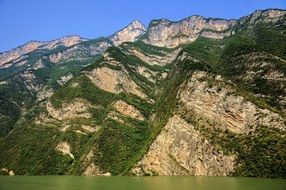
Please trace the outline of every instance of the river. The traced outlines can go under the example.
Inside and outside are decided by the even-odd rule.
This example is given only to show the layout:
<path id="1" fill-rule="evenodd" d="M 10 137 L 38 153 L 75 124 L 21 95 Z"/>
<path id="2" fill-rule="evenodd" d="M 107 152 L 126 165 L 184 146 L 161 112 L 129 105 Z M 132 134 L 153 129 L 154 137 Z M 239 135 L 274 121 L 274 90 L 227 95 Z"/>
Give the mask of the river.
<path id="1" fill-rule="evenodd" d="M 93 177 L 71 176 L 15 176 L 11 177 L 7 176 L 0 176 L 0 190 L 286 190 L 286 179 L 271 179 L 251 178 L 229 177 L 160 177 L 125 177 L 121 176 L 115 177 Z"/>

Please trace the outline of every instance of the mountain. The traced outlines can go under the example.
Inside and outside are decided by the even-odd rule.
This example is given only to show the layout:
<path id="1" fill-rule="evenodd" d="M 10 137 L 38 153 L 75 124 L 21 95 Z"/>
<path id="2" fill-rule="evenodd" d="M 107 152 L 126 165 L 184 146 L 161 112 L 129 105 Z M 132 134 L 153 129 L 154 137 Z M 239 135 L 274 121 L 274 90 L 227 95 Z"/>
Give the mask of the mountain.
<path id="1" fill-rule="evenodd" d="M 17 48 L 10 51 L 6 52 L 0 54 L 0 68 L 6 68 L 10 67 L 13 63 L 20 61 L 24 58 L 20 56 L 26 56 L 24 55 L 37 50 L 51 50 L 56 48 L 60 46 L 69 47 L 79 43 L 84 40 L 80 38 L 82 37 L 76 36 L 68 36 L 60 39 L 55 40 L 46 42 L 32 41 L 29 42 Z"/>
<path id="2" fill-rule="evenodd" d="M 137 40 L 137 38 L 138 38 L 146 33 L 147 29 L 146 28 L 140 21 L 136 20 L 135 20 L 126 27 L 123 29 L 114 34 L 110 37 L 110 39 L 113 44 L 113 45 L 117 46 L 125 42 L 133 42 Z"/>
<path id="3" fill-rule="evenodd" d="M 63 174 L 78 175 L 191 175 L 218 176 L 286 177 L 286 10 L 274 9 L 254 11 L 254 13 L 236 20 L 209 18 L 195 15 L 176 22 L 165 19 L 152 20 L 147 28 L 137 20 L 110 36 L 96 39 L 86 39 L 76 36 L 71 36 L 48 42 L 31 42 L 10 51 L 1 53 L 0 84 L 0 167 L 3 174 L 30 175 L 59 175 Z"/>

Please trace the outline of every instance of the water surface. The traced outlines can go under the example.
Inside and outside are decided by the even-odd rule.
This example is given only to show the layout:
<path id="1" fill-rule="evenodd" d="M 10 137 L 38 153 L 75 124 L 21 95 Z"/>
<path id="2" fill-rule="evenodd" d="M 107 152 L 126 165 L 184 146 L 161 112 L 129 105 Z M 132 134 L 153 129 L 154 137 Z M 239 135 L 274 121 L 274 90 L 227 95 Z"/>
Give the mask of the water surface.
<path id="1" fill-rule="evenodd" d="M 286 190 L 286 179 L 270 179 L 248 178 L 226 177 L 93 177 L 71 176 L 15 176 L 11 177 L 7 176 L 0 176 L 0 190 L 88 190 L 92 189 L 93 190 Z"/>

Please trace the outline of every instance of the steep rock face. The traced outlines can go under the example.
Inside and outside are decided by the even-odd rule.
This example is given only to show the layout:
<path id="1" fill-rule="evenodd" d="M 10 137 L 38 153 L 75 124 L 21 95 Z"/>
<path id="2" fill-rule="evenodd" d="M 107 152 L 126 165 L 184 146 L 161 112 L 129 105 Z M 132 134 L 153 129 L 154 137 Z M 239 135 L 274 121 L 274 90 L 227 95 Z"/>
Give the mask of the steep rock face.
<path id="1" fill-rule="evenodd" d="M 32 41 L 25 44 L 24 45 L 6 52 L 0 54 L 0 68 L 4 68 L 2 66 L 7 63 L 12 61 L 15 62 L 19 61 L 19 57 L 21 61 L 21 59 L 25 58 L 25 54 L 32 52 L 36 50 L 50 50 L 59 46 L 71 47 L 72 46 L 84 40 L 79 36 L 69 36 L 59 39 L 55 40 L 46 42 Z M 5 68 L 9 67 L 6 64 Z M 8 64 L 10 66 L 13 64 Z"/>
<path id="2" fill-rule="evenodd" d="M 286 12 L 285 10 L 275 9 L 270 9 L 266 10 L 258 10 L 253 13 L 252 14 L 247 16 L 240 19 L 239 24 L 243 24 L 247 22 L 251 23 L 250 24 L 249 27 L 252 27 L 258 24 L 268 24 L 275 23 L 282 20 L 283 19 L 285 19 Z"/>
<path id="3" fill-rule="evenodd" d="M 0 67 L 4 65 L 4 64 L 13 60 L 19 59 L 18 58 L 22 55 L 28 53 L 35 50 L 36 49 L 40 46 L 42 45 L 42 43 L 34 41 L 31 41 L 24 45 L 12 50 L 0 54 Z"/>
<path id="4" fill-rule="evenodd" d="M 286 64 L 286 60 L 267 52 L 253 52 L 241 55 L 233 57 L 229 63 L 229 67 L 234 67 L 237 72 L 232 72 L 230 68 L 228 72 L 232 74 L 232 78 L 238 81 L 243 83 L 248 84 L 255 93 L 257 97 L 260 97 L 265 99 L 270 103 L 284 112 L 286 111 L 286 75 L 285 71 L 282 66 Z"/>
<path id="5" fill-rule="evenodd" d="M 6 131 L 0 145 L 0 168 L 6 168 L 7 173 L 11 170 L 18 174 L 61 174 L 84 175 L 123 175 L 131 174 L 142 175 L 232 175 L 269 177 L 284 176 L 285 151 L 285 117 L 282 113 L 285 108 L 285 61 L 283 41 L 279 36 L 273 47 L 266 43 L 267 49 L 260 49 L 264 41 L 256 46 L 246 46 L 234 37 L 247 36 L 246 42 L 257 41 L 255 34 L 258 28 L 241 27 L 242 35 L 229 21 L 211 19 L 195 16 L 176 23 L 167 22 L 165 27 L 178 32 L 178 36 L 172 36 L 172 32 L 168 31 L 161 36 L 164 39 L 153 42 L 162 44 L 163 48 L 141 42 L 145 35 L 134 32 L 128 39 L 128 29 L 117 36 L 114 45 L 109 38 L 104 38 L 77 43 L 77 40 L 65 40 L 61 43 L 49 43 L 50 52 L 42 49 L 46 45 L 41 45 L 31 52 L 3 65 L 3 71 L 13 76 L 19 83 L 1 75 L 0 104 L 5 106 L 0 112 L 0 123 L 10 127 L 9 118 L 17 112 L 10 108 L 24 109 L 15 120 L 15 128 Z M 273 33 L 284 35 L 283 24 L 279 23 L 284 16 L 275 10 L 262 12 L 252 23 L 264 21 L 279 28 Z M 230 34 L 234 35 L 224 40 L 213 40 L 201 38 L 196 41 L 176 49 L 167 47 L 191 42 L 199 36 L 214 39 L 220 39 Z M 36 95 L 31 107 L 20 107 L 30 94 Z M 272 107 L 263 101 L 268 97 L 279 101 L 280 107 Z M 269 35 L 262 35 L 263 39 L 270 41 L 277 37 Z M 242 84 L 253 85 L 240 92 Z M 10 88 L 9 92 L 5 88 L 12 85 L 24 88 Z M 267 82 L 272 88 L 262 88 Z M 134 23 L 134 29 L 143 27 Z M 253 92 L 254 88 L 264 91 Z M 24 150 L 32 154 L 22 154 Z"/>
<path id="6" fill-rule="evenodd" d="M 157 82 L 154 80 L 154 79 L 158 73 L 155 72 L 148 69 L 148 68 L 140 66 L 137 67 L 137 72 L 141 75 L 145 77 L 147 79 L 153 83 Z"/>
<path id="7" fill-rule="evenodd" d="M 232 88 L 223 82 L 221 77 L 219 76 L 212 78 L 205 72 L 195 72 L 187 83 L 185 88 L 179 94 L 180 99 L 188 113 L 192 113 L 202 118 L 216 122 L 216 126 L 223 130 L 227 129 L 234 133 L 249 133 L 250 131 L 254 131 L 257 126 L 265 126 L 282 130 L 286 130 L 285 119 L 278 114 L 266 109 L 261 109 L 252 103 L 246 100 L 242 97 L 236 94 Z M 213 86 L 208 85 L 211 81 Z"/>
<path id="8" fill-rule="evenodd" d="M 37 96 L 37 100 L 40 101 L 41 101 L 45 99 L 50 98 L 53 94 L 54 93 L 53 89 L 50 88 L 46 86 L 42 88 L 38 91 Z"/>
<path id="9" fill-rule="evenodd" d="M 193 126 L 187 123 L 181 118 L 175 114 L 169 121 L 152 144 L 150 148 L 141 161 L 130 171 L 137 175 L 149 174 L 152 175 L 194 175 L 217 176 L 222 176 L 229 175 L 234 169 L 235 159 L 235 155 L 226 156 L 221 153 L 216 151 L 214 146 L 213 146 L 201 135 L 199 131 L 195 130 Z"/>
<path id="10" fill-rule="evenodd" d="M 90 118 L 91 116 L 89 112 L 88 113 L 88 109 L 90 106 L 88 103 L 82 100 L 75 100 L 75 101 L 68 104 L 64 104 L 62 109 L 55 109 L 51 103 L 49 101 L 46 105 L 46 108 L 48 112 L 51 117 L 60 120 L 65 120 L 75 118 Z"/>
<path id="11" fill-rule="evenodd" d="M 146 28 L 142 23 L 137 20 L 134 21 L 126 27 L 120 31 L 114 34 L 110 37 L 110 39 L 115 46 L 117 46 L 123 43 L 124 42 L 133 42 L 139 37 L 145 34 L 147 29 Z"/>
<path id="12" fill-rule="evenodd" d="M 142 98 L 146 98 L 146 96 L 142 91 L 138 85 L 131 79 L 127 76 L 129 75 L 123 71 L 114 70 L 107 67 L 103 67 L 92 70 L 91 72 L 86 72 L 86 76 L 98 87 L 108 92 L 115 93 L 117 94 L 124 91 L 130 93 L 134 94 Z"/>
<path id="13" fill-rule="evenodd" d="M 61 46 L 70 47 L 83 41 L 86 41 L 86 39 L 84 39 L 79 36 L 75 35 L 70 35 L 72 36 L 66 36 L 59 39 L 54 40 L 45 42 L 39 42 L 43 44 L 38 48 L 41 49 L 46 49 L 50 50 L 55 48 L 59 46 Z"/>
<path id="14" fill-rule="evenodd" d="M 185 19 L 177 22 L 173 22 L 166 19 L 157 20 L 153 20 L 150 24 L 147 33 L 147 37 L 142 40 L 145 42 L 154 45 L 162 47 L 175 47 L 184 44 L 193 42 L 200 36 L 212 39 L 222 39 L 231 35 L 235 33 L 233 26 L 243 26 L 245 23 L 247 27 L 252 27 L 258 24 L 271 24 L 276 23 L 285 19 L 286 11 L 277 9 L 270 9 L 268 10 L 260 11 L 260 10 L 250 15 L 237 20 L 212 19 L 212 18 L 207 19 L 203 17 L 199 16 L 192 16 Z"/>
<path id="15" fill-rule="evenodd" d="M 127 45 L 123 45 L 125 52 L 130 55 L 134 55 L 150 65 L 156 65 L 163 66 L 171 63 L 176 58 L 178 54 L 181 50 L 181 48 L 179 48 L 173 51 L 167 51 L 162 49 L 157 51 L 157 53 L 155 54 L 149 53 L 137 47 L 130 47 L 126 44 Z"/>
<path id="16" fill-rule="evenodd" d="M 43 126 L 57 130 L 59 134 L 70 133 L 68 134 L 74 133 L 83 136 L 97 132 L 100 128 L 100 126 L 96 125 L 90 121 L 92 117 L 91 110 L 96 106 L 91 104 L 87 101 L 83 99 L 76 98 L 69 102 L 64 102 L 61 107 L 55 108 L 53 104 L 50 101 L 41 103 L 41 109 L 45 110 L 43 111 L 34 119 L 33 123 L 38 127 L 43 127 Z"/>
<path id="17" fill-rule="evenodd" d="M 35 94 L 41 89 L 42 85 L 38 84 L 36 81 L 36 77 L 32 71 L 26 71 L 22 73 L 21 73 L 19 77 L 23 82 L 25 86 L 29 91 L 31 94 Z"/>
<path id="18" fill-rule="evenodd" d="M 144 116 L 140 113 L 141 112 L 134 107 L 135 106 L 130 105 L 125 102 L 121 100 L 120 100 L 116 102 L 115 102 L 113 106 L 119 113 L 132 118 L 134 119 L 141 120 L 141 121 L 144 120 Z"/>
<path id="19" fill-rule="evenodd" d="M 63 51 L 57 52 L 50 55 L 49 56 L 49 60 L 54 63 L 59 63 L 60 61 L 64 61 L 69 60 L 69 61 L 73 60 L 80 61 L 88 60 L 89 58 L 93 57 L 102 53 L 111 45 L 108 41 L 104 40 L 96 42 L 92 43 L 93 42 L 86 43 L 81 43 L 74 46 Z"/>
<path id="20" fill-rule="evenodd" d="M 194 41 L 201 35 L 208 38 L 217 39 L 221 39 L 225 37 L 230 35 L 229 29 L 237 22 L 233 20 L 229 20 L 217 19 L 218 20 L 210 19 L 206 19 L 200 16 L 192 16 L 188 18 L 178 22 L 172 22 L 165 19 L 152 21 L 148 29 L 147 35 L 147 39 L 144 39 L 145 42 L 154 45 L 162 47 L 175 47 L 179 45 L 189 43 Z"/>
<path id="21" fill-rule="evenodd" d="M 79 36 L 66 36 L 68 37 L 64 37 L 60 39 L 60 43 L 67 47 L 69 47 L 79 43 L 84 40 Z"/>

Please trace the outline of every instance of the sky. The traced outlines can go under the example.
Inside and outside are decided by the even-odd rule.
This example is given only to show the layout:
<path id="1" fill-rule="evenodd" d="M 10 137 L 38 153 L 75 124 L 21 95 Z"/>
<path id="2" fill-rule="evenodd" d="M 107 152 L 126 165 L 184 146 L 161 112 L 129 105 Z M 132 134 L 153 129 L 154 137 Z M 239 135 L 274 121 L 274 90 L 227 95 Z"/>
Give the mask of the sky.
<path id="1" fill-rule="evenodd" d="M 286 9 L 286 0 L 0 0 L 0 52 L 6 51 L 32 40 L 46 41 L 56 39 L 68 35 L 79 35 L 85 38 L 94 39 L 101 36 L 108 36 L 124 27 L 134 20 L 137 19 L 147 26 L 152 19 L 165 18 L 175 21 L 185 18 L 194 14 L 206 17 L 214 17 L 230 19 L 235 19 L 249 14 L 258 9 L 277 8 Z"/>

